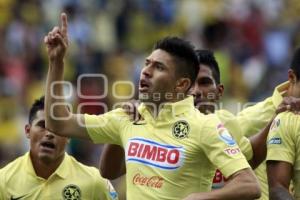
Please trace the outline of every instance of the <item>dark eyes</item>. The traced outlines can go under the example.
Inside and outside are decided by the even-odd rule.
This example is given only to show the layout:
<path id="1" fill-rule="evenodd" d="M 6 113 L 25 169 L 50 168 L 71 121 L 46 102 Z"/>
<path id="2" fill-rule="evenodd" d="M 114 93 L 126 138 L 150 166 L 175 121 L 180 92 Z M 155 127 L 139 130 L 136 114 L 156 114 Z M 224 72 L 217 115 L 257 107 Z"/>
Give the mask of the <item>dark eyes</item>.
<path id="1" fill-rule="evenodd" d="M 156 69 L 161 71 L 164 70 L 164 66 L 160 63 L 156 62 L 153 62 L 153 65 Z M 150 61 L 146 60 L 145 63 L 145 67 L 149 66 L 151 63 Z"/>
<path id="2" fill-rule="evenodd" d="M 36 125 L 40 127 L 41 128 L 45 128 L 45 121 L 39 121 Z"/>
<path id="3" fill-rule="evenodd" d="M 213 84 L 213 81 L 209 78 L 200 78 L 202 79 L 198 80 L 198 84 L 204 85 Z"/>
<path id="4" fill-rule="evenodd" d="M 155 65 L 156 69 L 160 70 L 160 71 L 164 69 L 164 67 L 162 66 L 163 65 L 157 64 Z"/>

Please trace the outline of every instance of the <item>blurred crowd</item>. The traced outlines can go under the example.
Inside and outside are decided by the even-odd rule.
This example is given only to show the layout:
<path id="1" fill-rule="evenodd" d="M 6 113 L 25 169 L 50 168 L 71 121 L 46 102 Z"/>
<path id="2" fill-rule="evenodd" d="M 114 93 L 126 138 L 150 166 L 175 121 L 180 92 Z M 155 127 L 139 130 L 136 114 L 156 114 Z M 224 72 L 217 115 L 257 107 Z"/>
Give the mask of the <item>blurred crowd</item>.
<path id="1" fill-rule="evenodd" d="M 214 51 L 220 66 L 222 75 L 221 79 L 225 86 L 225 100 L 222 106 L 235 112 L 245 102 L 256 102 L 270 95 L 276 85 L 286 80 L 290 57 L 296 46 L 300 44 L 300 3 L 296 0 L 161 0 L 53 0 L 49 1 L 39 0 L 0 0 L 0 167 L 28 150 L 28 144 L 24 134 L 24 126 L 27 122 L 28 110 L 34 100 L 43 94 L 48 61 L 43 39 L 46 33 L 59 23 L 59 16 L 62 11 L 68 14 L 70 47 L 67 53 L 65 78 L 70 84 L 65 84 L 66 92 L 73 105 L 72 110 L 79 112 L 87 112 L 93 114 L 99 114 L 114 107 L 118 103 L 136 97 L 136 87 L 139 74 L 145 58 L 155 42 L 164 36 L 170 35 L 183 37 L 192 42 L 198 48 L 210 49 Z M 68 151 L 80 161 L 86 164 L 97 166 L 102 147 L 76 140 L 71 140 Z"/>

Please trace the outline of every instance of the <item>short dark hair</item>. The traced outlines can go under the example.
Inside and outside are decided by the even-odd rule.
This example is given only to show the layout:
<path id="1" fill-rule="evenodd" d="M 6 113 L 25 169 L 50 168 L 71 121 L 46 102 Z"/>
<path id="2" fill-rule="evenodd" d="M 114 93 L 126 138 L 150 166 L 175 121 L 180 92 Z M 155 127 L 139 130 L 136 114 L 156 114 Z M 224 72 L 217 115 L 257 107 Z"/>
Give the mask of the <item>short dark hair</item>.
<path id="1" fill-rule="evenodd" d="M 40 98 L 35 100 L 35 101 L 32 105 L 29 112 L 29 117 L 28 119 L 30 125 L 36 116 L 36 113 L 40 110 L 44 110 L 44 96 L 43 96 L 41 97 Z"/>
<path id="2" fill-rule="evenodd" d="M 291 63 L 290 68 L 291 69 L 293 70 L 296 76 L 298 81 L 299 81 L 300 75 L 300 47 L 298 47 L 295 51 L 293 55 Z"/>
<path id="3" fill-rule="evenodd" d="M 199 65 L 197 57 L 194 50 L 194 46 L 189 42 L 182 39 L 178 37 L 165 37 L 157 42 L 154 46 L 154 50 L 160 49 L 165 51 L 174 56 L 176 65 L 176 73 L 187 77 L 191 79 L 192 83 L 193 84 L 196 79 L 199 69 Z"/>
<path id="4" fill-rule="evenodd" d="M 219 66 L 216 60 L 212 51 L 208 50 L 196 50 L 196 54 L 198 58 L 199 64 L 199 65 L 204 64 L 202 65 L 207 65 L 212 71 L 213 77 L 218 85 L 219 83 L 220 85 L 220 71 Z"/>

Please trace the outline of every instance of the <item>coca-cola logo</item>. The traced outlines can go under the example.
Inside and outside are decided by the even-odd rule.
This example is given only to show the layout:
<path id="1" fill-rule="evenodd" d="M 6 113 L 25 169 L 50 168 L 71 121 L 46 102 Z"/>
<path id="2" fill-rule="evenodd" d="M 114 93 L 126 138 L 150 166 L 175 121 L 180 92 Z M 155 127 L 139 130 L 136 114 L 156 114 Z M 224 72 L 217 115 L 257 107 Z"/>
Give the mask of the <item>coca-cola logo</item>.
<path id="1" fill-rule="evenodd" d="M 135 185 L 139 185 L 154 188 L 161 188 L 163 186 L 164 180 L 162 177 L 158 176 L 152 176 L 148 177 L 143 175 L 139 173 L 135 174 L 132 180 L 132 183 Z"/>

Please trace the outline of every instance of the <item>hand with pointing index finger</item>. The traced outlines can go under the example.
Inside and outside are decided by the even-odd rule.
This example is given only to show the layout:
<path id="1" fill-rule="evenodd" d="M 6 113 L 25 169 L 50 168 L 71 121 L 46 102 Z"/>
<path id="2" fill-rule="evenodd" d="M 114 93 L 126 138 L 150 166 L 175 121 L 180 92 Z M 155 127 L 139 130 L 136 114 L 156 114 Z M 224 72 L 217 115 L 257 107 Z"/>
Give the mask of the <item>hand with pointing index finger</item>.
<path id="1" fill-rule="evenodd" d="M 68 45 L 68 36 L 67 31 L 68 33 L 68 28 L 67 15 L 63 12 L 60 17 L 61 24 L 60 27 L 56 26 L 44 37 L 44 43 L 46 44 L 48 55 L 50 61 L 63 61 Z"/>

